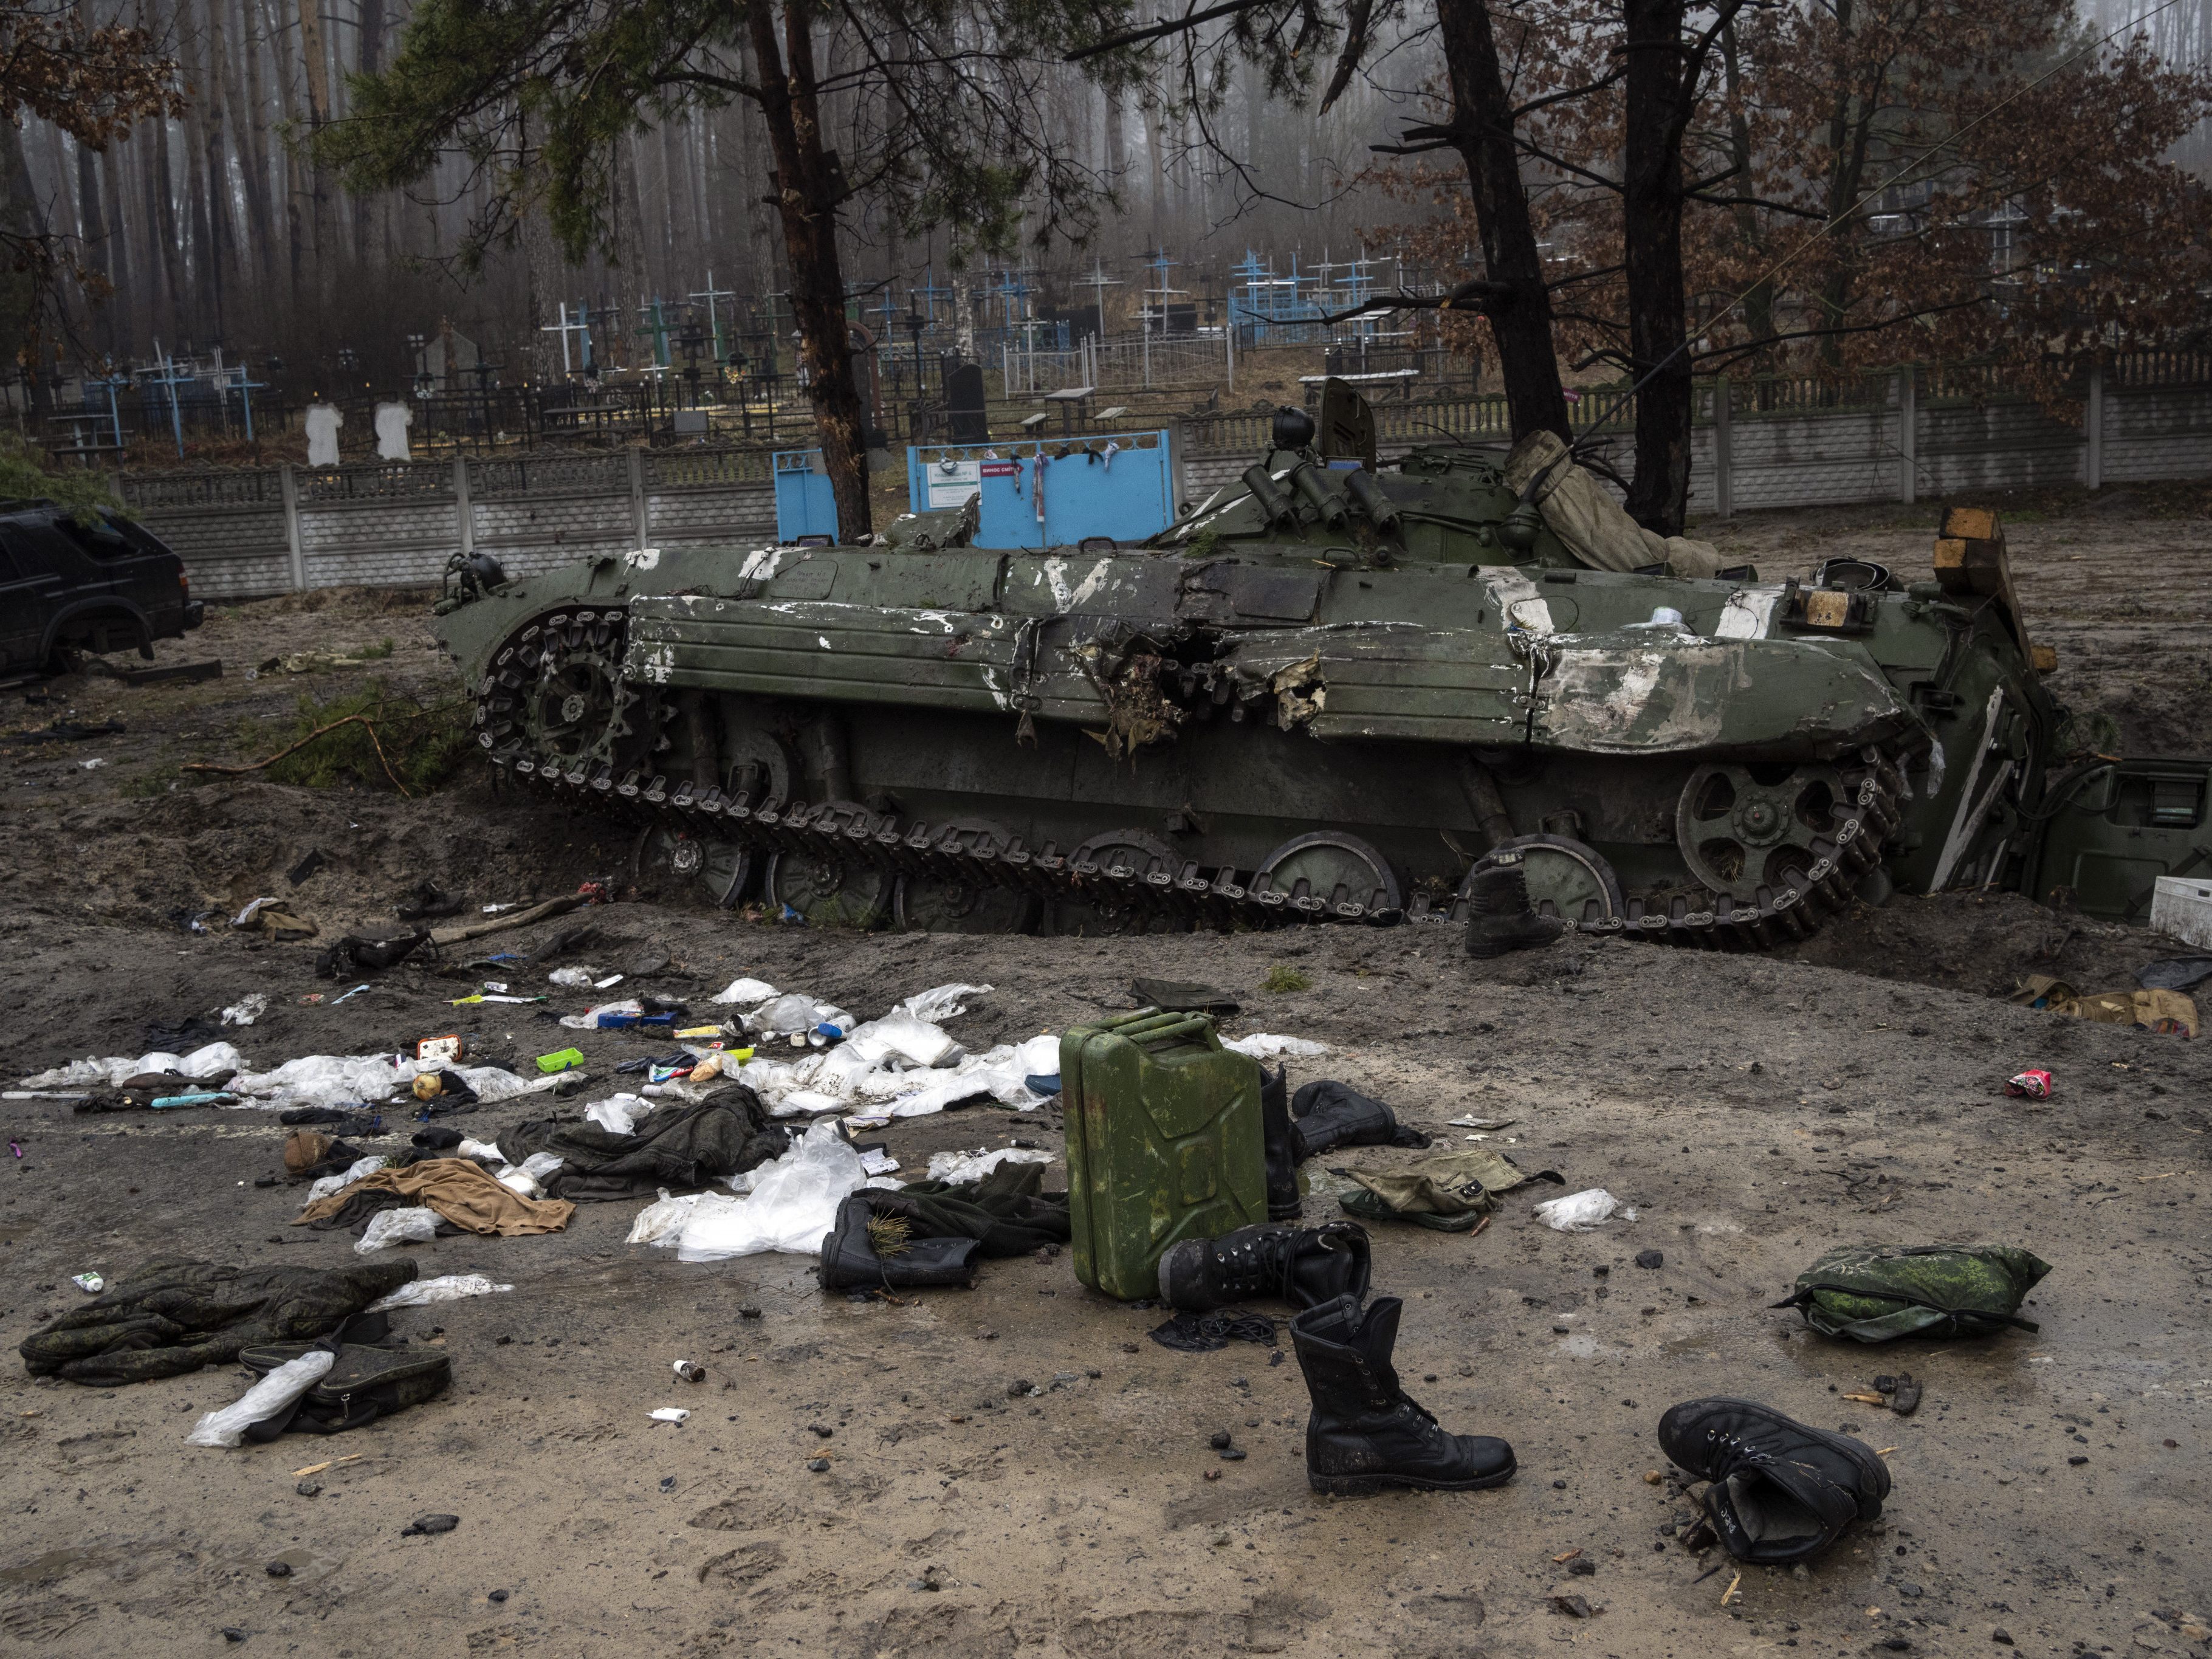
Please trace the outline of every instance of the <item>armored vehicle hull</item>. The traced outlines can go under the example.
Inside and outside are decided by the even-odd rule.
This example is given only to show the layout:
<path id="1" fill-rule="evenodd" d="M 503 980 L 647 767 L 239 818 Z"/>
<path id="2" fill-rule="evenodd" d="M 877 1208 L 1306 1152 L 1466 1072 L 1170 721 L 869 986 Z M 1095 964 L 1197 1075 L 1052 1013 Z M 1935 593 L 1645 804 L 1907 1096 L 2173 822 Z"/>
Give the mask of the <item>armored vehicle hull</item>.
<path id="1" fill-rule="evenodd" d="M 2148 876 L 2187 855 L 2203 806 L 2202 765 L 2102 763 L 2051 775 L 2061 716 L 2041 685 L 1991 520 L 1938 542 L 1938 581 L 1905 589 L 1877 567 L 1836 562 L 1811 584 L 1592 568 L 1492 462 L 1469 450 L 1425 450 L 1384 473 L 1316 453 L 1294 428 L 1244 480 L 1146 547 L 997 552 L 968 546 L 972 515 L 909 516 L 872 546 L 643 551 L 510 581 L 478 560 L 441 607 L 440 635 L 466 669 L 483 757 L 530 787 L 635 819 L 638 877 L 731 905 L 757 897 L 819 922 L 967 931 L 1119 932 L 1306 919 L 1380 921 L 1452 915 L 1472 866 L 1499 848 L 1522 848 L 1537 907 L 1587 931 L 1750 949 L 1803 937 L 1855 894 L 2064 884 L 2106 914 L 2147 909 Z"/>

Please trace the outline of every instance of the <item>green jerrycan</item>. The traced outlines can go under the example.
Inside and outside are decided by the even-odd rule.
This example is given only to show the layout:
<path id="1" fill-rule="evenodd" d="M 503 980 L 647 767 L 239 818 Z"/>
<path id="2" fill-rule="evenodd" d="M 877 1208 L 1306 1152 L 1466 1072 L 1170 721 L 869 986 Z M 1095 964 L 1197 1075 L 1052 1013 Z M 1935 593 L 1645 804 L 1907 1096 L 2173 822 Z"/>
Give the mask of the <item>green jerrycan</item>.
<path id="1" fill-rule="evenodd" d="M 1060 1048 L 1074 1266 L 1080 1282 L 1123 1300 L 1158 1295 L 1158 1261 L 1170 1247 L 1186 1238 L 1212 1238 L 1267 1218 L 1260 1068 L 1255 1060 L 1223 1048 L 1210 1017 L 1147 1009 L 1066 1031 Z"/>

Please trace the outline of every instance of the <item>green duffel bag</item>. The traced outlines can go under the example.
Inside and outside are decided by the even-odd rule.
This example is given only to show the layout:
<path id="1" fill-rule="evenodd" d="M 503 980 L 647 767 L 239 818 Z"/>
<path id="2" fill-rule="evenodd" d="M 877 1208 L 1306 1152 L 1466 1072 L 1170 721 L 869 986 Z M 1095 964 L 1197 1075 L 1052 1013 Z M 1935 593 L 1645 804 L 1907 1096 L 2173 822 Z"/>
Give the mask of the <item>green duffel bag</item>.
<path id="1" fill-rule="evenodd" d="M 246 1348 L 238 1356 L 240 1364 L 261 1376 L 319 1348 L 336 1351 L 332 1367 L 290 1408 L 246 1428 L 247 1440 L 266 1443 L 288 1431 L 331 1434 L 356 1429 L 438 1395 L 451 1383 L 451 1360 L 443 1352 L 339 1341 L 329 1338 L 322 1342 L 272 1344 Z"/>
<path id="2" fill-rule="evenodd" d="M 1795 1294 L 1772 1307 L 1801 1309 L 1808 1323 L 1823 1334 L 1873 1344 L 1906 1335 L 1972 1336 L 1992 1334 L 2008 1328 L 2035 1333 L 2040 1327 L 2016 1314 L 2027 1294 L 2051 1270 L 2049 1263 L 2017 1247 L 1945 1245 L 1911 1247 L 1861 1245 L 1831 1249 L 1797 1279 Z"/>

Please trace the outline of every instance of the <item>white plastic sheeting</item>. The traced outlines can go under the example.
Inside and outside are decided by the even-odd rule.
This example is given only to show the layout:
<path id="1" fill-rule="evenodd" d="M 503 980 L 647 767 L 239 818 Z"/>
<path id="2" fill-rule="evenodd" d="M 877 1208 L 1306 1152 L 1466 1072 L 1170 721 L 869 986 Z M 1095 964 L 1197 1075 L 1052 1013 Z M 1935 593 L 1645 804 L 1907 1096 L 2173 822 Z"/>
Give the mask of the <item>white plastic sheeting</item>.
<path id="1" fill-rule="evenodd" d="M 927 1180 L 958 1183 L 979 1180 L 1003 1164 L 1049 1164 L 1054 1155 L 1043 1150 L 1012 1148 L 979 1149 L 974 1152 L 951 1151 L 932 1153 L 927 1166 Z"/>
<path id="2" fill-rule="evenodd" d="M 709 1000 L 714 1003 L 750 1008 L 763 1003 L 777 995 L 775 988 L 759 979 L 741 976 Z"/>
<path id="3" fill-rule="evenodd" d="M 1330 1053 L 1326 1045 L 1302 1038 L 1273 1034 L 1255 1033 L 1243 1038 L 1224 1042 L 1224 1048 L 1257 1059 L 1284 1057 L 1312 1058 Z"/>
<path id="4" fill-rule="evenodd" d="M 489 1294 L 512 1292 L 513 1285 L 496 1283 L 479 1273 L 443 1275 L 410 1282 L 370 1304 L 366 1312 L 389 1311 Z"/>
<path id="5" fill-rule="evenodd" d="M 694 1194 L 672 1197 L 667 1188 L 660 1188 L 658 1200 L 638 1213 L 624 1242 L 630 1243 L 659 1243 L 669 1241 L 689 1220 L 701 1194 Z"/>
<path id="6" fill-rule="evenodd" d="M 384 1155 L 372 1154 L 359 1159 L 344 1171 L 317 1179 L 310 1187 L 300 1206 L 302 1210 L 323 1199 L 342 1191 L 367 1176 L 384 1167 L 388 1160 Z"/>
<path id="7" fill-rule="evenodd" d="M 183 1055 L 157 1050 L 137 1057 L 114 1056 L 82 1060 L 22 1079 L 19 1086 L 28 1090 L 100 1086 L 113 1087 L 140 1073 L 173 1072 L 200 1079 L 227 1071 L 243 1071 L 246 1063 L 240 1051 L 228 1042 L 216 1042 Z"/>
<path id="8" fill-rule="evenodd" d="M 506 1164 L 493 1172 L 499 1183 L 527 1200 L 543 1197 L 542 1182 L 562 1165 L 563 1160 L 559 1155 L 545 1152 L 530 1154 L 521 1165 Z"/>
<path id="9" fill-rule="evenodd" d="M 588 1121 L 615 1134 L 628 1134 L 633 1132 L 636 1122 L 655 1109 L 656 1103 L 633 1093 L 623 1092 L 587 1105 L 584 1115 Z"/>
<path id="10" fill-rule="evenodd" d="M 740 1198 L 700 1194 L 680 1229 L 662 1232 L 654 1243 L 676 1244 L 680 1260 L 689 1262 L 717 1261 L 763 1252 L 815 1253 L 833 1224 L 839 1202 L 868 1182 L 861 1159 L 831 1122 L 813 1126 L 785 1154 L 761 1170 L 750 1193 Z"/>
<path id="11" fill-rule="evenodd" d="M 362 1237 L 352 1246 L 357 1254 L 369 1254 L 398 1243 L 429 1243 L 435 1238 L 441 1217 L 435 1210 L 424 1206 L 408 1206 L 381 1211 L 371 1217 Z"/>
<path id="12" fill-rule="evenodd" d="M 188 1444 L 234 1449 L 240 1444 L 246 1430 L 252 1424 L 277 1414 L 300 1399 L 334 1364 L 337 1355 L 329 1350 L 314 1350 L 270 1372 L 232 1405 L 205 1413 L 185 1437 Z"/>
<path id="13" fill-rule="evenodd" d="M 891 1011 L 896 1014 L 906 1014 L 921 1020 L 935 1022 L 964 1014 L 970 999 L 990 994 L 995 988 L 990 985 L 954 982 L 930 988 L 903 1000 Z"/>
<path id="14" fill-rule="evenodd" d="M 245 1097 L 234 1103 L 240 1109 L 286 1109 L 306 1106 L 335 1106 L 351 1102 L 374 1103 L 410 1088 L 418 1070 L 453 1071 L 464 1079 L 484 1103 L 552 1089 L 563 1079 L 581 1075 L 573 1072 L 528 1080 L 497 1066 L 418 1066 L 414 1060 L 395 1054 L 355 1056 L 310 1055 L 296 1058 L 265 1073 L 242 1072 L 225 1086 L 229 1092 Z"/>

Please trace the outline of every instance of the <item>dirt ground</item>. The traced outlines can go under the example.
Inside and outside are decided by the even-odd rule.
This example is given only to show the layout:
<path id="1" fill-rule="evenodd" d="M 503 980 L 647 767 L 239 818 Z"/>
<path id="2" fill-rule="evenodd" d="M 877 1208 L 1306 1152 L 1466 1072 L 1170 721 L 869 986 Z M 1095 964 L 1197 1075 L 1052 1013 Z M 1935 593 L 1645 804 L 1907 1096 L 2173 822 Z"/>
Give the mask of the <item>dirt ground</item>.
<path id="1" fill-rule="evenodd" d="M 398 1315 L 397 1328 L 453 1358 L 450 1394 L 361 1432 L 219 1452 L 183 1443 L 197 1415 L 243 1392 L 234 1368 L 107 1392 L 0 1371 L 0 1645 L 89 1655 L 224 1649 L 321 1655 L 596 1654 L 1524 1656 L 1991 1651 L 1999 1630 L 2026 1656 L 2205 1652 L 2212 1582 L 2203 1545 L 2212 1412 L 2206 1046 L 2027 1012 L 2001 1000 L 2029 971 L 2112 989 L 2173 942 L 1995 898 L 1952 896 L 1850 915 L 1799 952 L 1750 959 L 1584 941 L 1480 964 L 1442 927 L 1098 941 L 817 933 L 650 902 L 603 908 L 584 959 L 616 969 L 666 952 L 648 988 L 696 1000 L 743 972 L 873 1015 L 908 993 L 956 978 L 997 988 L 950 1029 L 974 1048 L 1128 1007 L 1133 973 L 1203 979 L 1243 1000 L 1230 1032 L 1288 1032 L 1329 1045 L 1291 1078 L 1340 1077 L 1459 1145 L 1458 1115 L 1513 1120 L 1494 1137 L 1526 1165 L 1611 1191 L 1638 1214 L 1578 1237 L 1547 1231 L 1520 1194 L 1476 1237 L 1376 1230 L 1375 1288 L 1407 1299 L 1399 1370 L 1447 1427 L 1510 1437 L 1521 1474 L 1493 1493 L 1321 1499 L 1303 1480 L 1304 1390 L 1287 1346 L 1177 1353 L 1146 1339 L 1163 1315 L 1084 1291 L 1067 1257 L 989 1262 L 975 1288 L 860 1303 L 822 1293 L 800 1255 L 692 1265 L 623 1240 L 638 1204 L 586 1204 L 560 1234 L 413 1246 L 423 1274 L 484 1272 L 514 1291 Z M 272 1006 L 235 1040 L 257 1066 L 307 1053 L 367 1054 L 459 1029 L 483 1056 L 520 1063 L 575 1038 L 595 1081 L 654 1042 L 544 1024 L 526 1008 L 449 1006 L 466 984 L 408 966 L 341 1006 L 312 1005 L 313 949 L 184 931 L 191 915 L 274 893 L 331 934 L 373 922 L 425 876 L 486 903 L 558 894 L 623 866 L 625 838 L 471 776 L 419 801 L 360 787 L 310 790 L 179 771 L 268 754 L 301 695 L 353 690 L 369 674 L 432 701 L 453 690 L 410 604 L 357 594 L 222 610 L 164 660 L 221 656 L 221 680 L 138 688 L 76 676 L 0 703 L 0 836 L 10 850 L 0 957 L 9 1079 L 72 1058 L 159 1048 L 148 1031 L 261 991 Z M 325 1266 L 353 1260 L 349 1235 L 293 1228 L 277 1125 L 256 1110 L 78 1117 L 61 1101 L 7 1100 L 0 1206 L 0 1343 L 82 1299 L 70 1276 L 164 1254 Z M 2060 649 L 2059 696 L 2117 720 L 2130 750 L 2202 754 L 2212 635 L 2197 575 L 2212 541 L 2201 489 L 2095 504 L 2047 497 L 2007 508 L 2032 628 Z M 1668 1404 L 1704 1394 L 1747 1395 L 1886 1449 L 1895 1486 L 1884 1516 L 1805 1571 L 1745 1571 L 1674 1540 L 1690 1503 L 1644 1477 L 1664 1468 L 1651 1431 Z M 1966 1238 L 2027 1245 L 2054 1266 L 2027 1309 L 2036 1334 L 1864 1350 L 1816 1338 L 1771 1304 L 1832 1243 Z M 1923 572 L 1935 509 L 1802 514 L 1704 527 L 1771 575 L 1848 551 Z M 895 1123 L 882 1137 L 909 1171 L 936 1149 L 1061 1143 L 1054 1114 L 972 1107 Z M 294 650 L 348 652 L 391 638 L 392 653 L 362 670 L 244 675 Z M 1837 1397 L 1900 1370 L 1928 1384 L 1911 1419 Z M 60 718 L 128 729 L 79 743 L 32 744 L 22 734 Z M 2008 1100 L 2002 1079 L 2032 1064 L 2057 1075 L 2049 1103 Z M 541 1099 L 450 1119 L 477 1137 L 543 1110 Z M 400 1536 L 425 1511 L 462 1517 L 446 1536 Z M 1379 1168 L 1392 1154 L 1366 1148 L 1322 1162 Z M 328 861 L 295 887 L 285 874 L 311 849 Z M 1249 1456 L 1225 1462 L 1207 1439 L 1224 1428 Z M 1589 1620 L 1554 1611 L 1554 1592 L 1586 1597 Z M 1279 966 L 1308 988 L 1262 990 Z"/>

